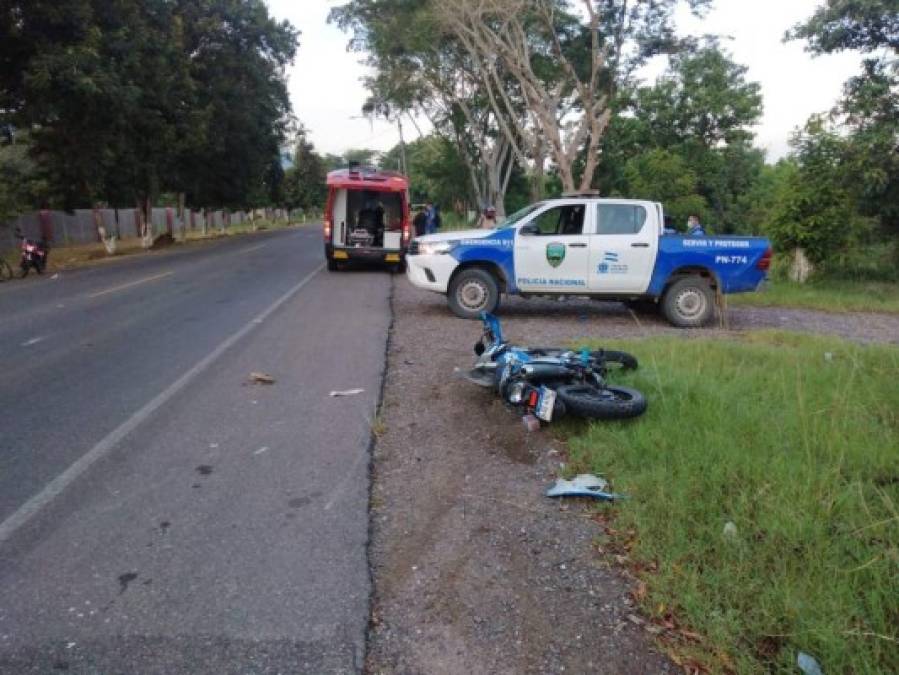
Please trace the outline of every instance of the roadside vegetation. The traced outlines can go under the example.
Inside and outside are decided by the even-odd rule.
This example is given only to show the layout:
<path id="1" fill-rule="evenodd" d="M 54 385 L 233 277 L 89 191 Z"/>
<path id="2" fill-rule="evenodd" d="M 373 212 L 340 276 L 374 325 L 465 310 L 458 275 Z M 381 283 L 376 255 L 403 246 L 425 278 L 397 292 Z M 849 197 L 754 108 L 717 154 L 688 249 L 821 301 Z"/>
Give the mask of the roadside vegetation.
<path id="1" fill-rule="evenodd" d="M 823 279 L 802 284 L 784 280 L 772 280 L 762 292 L 730 295 L 727 300 L 729 305 L 776 306 L 792 307 L 834 312 L 872 312 L 899 313 L 899 284 L 895 283 L 870 281 L 852 281 Z"/>
<path id="2" fill-rule="evenodd" d="M 627 499 L 602 508 L 598 515 L 610 536 L 604 542 L 638 578 L 634 594 L 653 623 L 674 629 L 670 647 L 678 660 L 702 663 L 714 670 L 794 672 L 799 650 L 815 656 L 826 673 L 899 672 L 899 390 L 899 349 L 886 346 L 862 346 L 841 340 L 779 332 L 756 332 L 730 340 L 659 338 L 603 346 L 629 349 L 640 358 L 640 369 L 632 375 L 619 377 L 646 392 L 651 400 L 647 415 L 631 422 L 561 427 L 569 438 L 572 472 L 589 471 L 606 476 Z"/>

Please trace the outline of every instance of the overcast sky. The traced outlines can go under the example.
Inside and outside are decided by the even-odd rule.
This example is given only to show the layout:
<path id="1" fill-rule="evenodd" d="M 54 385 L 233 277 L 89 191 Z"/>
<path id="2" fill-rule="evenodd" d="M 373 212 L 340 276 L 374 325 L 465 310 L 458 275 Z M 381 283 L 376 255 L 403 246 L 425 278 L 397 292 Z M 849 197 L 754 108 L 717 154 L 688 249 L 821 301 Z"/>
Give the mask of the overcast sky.
<path id="1" fill-rule="evenodd" d="M 849 53 L 813 58 L 803 51 L 804 42 L 781 43 L 784 32 L 795 23 L 808 17 L 823 0 L 716 0 L 716 9 L 700 22 L 687 14 L 680 19 L 679 32 L 695 34 L 715 33 L 730 36 L 723 44 L 732 54 L 735 61 L 748 66 L 747 78 L 761 83 L 764 103 L 764 116 L 756 131 L 757 144 L 767 149 L 769 162 L 788 152 L 788 139 L 793 129 L 803 124 L 810 114 L 828 110 L 839 96 L 843 82 L 859 70 L 860 56 Z M 311 139 L 320 152 L 341 153 L 347 149 L 363 147 L 387 150 L 399 141 L 396 128 L 385 123 L 358 119 L 366 95 L 360 80 L 367 70 L 360 62 L 364 55 L 346 52 L 349 36 L 325 21 L 330 7 L 344 3 L 331 0 L 267 0 L 274 17 L 289 19 L 303 33 L 295 64 L 290 71 L 290 91 L 295 114 L 310 131 Z M 407 140 L 416 138 L 415 128 L 404 128 Z"/>

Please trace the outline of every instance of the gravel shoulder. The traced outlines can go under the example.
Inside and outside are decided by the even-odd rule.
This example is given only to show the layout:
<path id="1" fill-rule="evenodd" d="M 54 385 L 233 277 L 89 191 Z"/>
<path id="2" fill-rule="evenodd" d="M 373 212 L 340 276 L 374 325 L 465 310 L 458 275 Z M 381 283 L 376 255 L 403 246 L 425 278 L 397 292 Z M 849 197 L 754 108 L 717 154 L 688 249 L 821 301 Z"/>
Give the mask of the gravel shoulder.
<path id="1" fill-rule="evenodd" d="M 479 326 L 452 317 L 443 297 L 413 289 L 403 277 L 394 277 L 394 315 L 379 432 L 373 459 L 371 558 L 374 585 L 367 668 L 372 673 L 534 673 L 555 672 L 636 673 L 679 672 L 635 621 L 629 585 L 608 555 L 600 552 L 602 533 L 587 503 L 555 503 L 542 496 L 542 489 L 556 478 L 564 461 L 564 447 L 545 431 L 528 435 L 518 417 L 504 408 L 493 393 L 453 377 L 454 368 L 468 368 Z M 619 304 L 575 300 L 561 301 L 513 299 L 506 300 L 501 312 L 507 336 L 536 344 L 564 343 L 580 336 L 617 338 L 669 334 L 686 338 L 720 336 L 761 328 L 785 329 L 834 335 L 864 342 L 899 343 L 899 317 L 877 314 L 846 315 L 785 308 L 740 307 L 729 310 L 727 326 L 689 332 L 675 329 L 656 316 L 633 314 Z"/>
<path id="2" fill-rule="evenodd" d="M 542 496 L 542 488 L 553 481 L 559 470 L 563 449 L 546 433 L 527 434 L 518 417 L 507 411 L 491 392 L 453 377 L 453 368 L 470 366 L 479 325 L 451 317 L 441 297 L 421 293 L 397 276 L 394 287 L 394 318 L 379 435 L 374 452 L 372 507 L 373 612 L 369 638 L 368 672 L 380 673 L 521 673 L 568 672 L 627 673 L 674 672 L 677 668 L 655 650 L 648 636 L 628 618 L 634 611 L 627 584 L 595 550 L 601 530 L 583 503 L 557 503 Z M 522 335 L 520 318 L 516 317 L 511 335 Z"/>

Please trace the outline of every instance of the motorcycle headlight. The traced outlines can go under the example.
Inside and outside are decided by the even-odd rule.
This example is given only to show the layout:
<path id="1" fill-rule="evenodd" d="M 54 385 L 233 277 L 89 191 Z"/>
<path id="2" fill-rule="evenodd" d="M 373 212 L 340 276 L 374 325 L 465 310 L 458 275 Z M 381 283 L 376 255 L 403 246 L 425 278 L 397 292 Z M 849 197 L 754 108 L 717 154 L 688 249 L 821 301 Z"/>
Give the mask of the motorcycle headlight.
<path id="1" fill-rule="evenodd" d="M 525 386 L 524 382 L 515 382 L 510 388 L 508 398 L 509 402 L 516 405 L 521 403 L 523 399 L 523 394 Z"/>
<path id="2" fill-rule="evenodd" d="M 419 241 L 419 253 L 422 255 L 426 255 L 447 254 L 456 246 L 457 242 L 453 241 L 445 241 L 429 242 Z"/>

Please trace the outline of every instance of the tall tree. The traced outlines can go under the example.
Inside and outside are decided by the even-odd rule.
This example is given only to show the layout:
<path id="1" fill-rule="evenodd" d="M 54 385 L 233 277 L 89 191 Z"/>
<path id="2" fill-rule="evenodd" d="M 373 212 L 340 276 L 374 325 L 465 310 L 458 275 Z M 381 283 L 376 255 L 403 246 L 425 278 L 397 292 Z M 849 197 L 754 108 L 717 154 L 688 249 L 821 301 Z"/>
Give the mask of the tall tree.
<path id="1" fill-rule="evenodd" d="M 897 258 L 899 258 L 899 0 L 825 0 L 807 21 L 797 25 L 787 35 L 787 39 L 806 39 L 808 50 L 817 55 L 853 49 L 872 56 L 864 61 L 862 72 L 846 83 L 842 98 L 830 113 L 828 130 L 841 139 L 843 176 L 841 186 L 850 188 L 861 213 L 876 217 L 886 231 L 895 237 Z"/>
<path id="2" fill-rule="evenodd" d="M 679 48 L 673 32 L 672 14 L 678 0 L 583 0 L 577 4 L 561 0 L 462 0 L 452 3 L 433 2 L 434 10 L 448 31 L 463 44 L 479 73 L 498 118 L 516 122 L 502 126 L 508 140 L 522 161 L 543 161 L 543 153 L 547 151 L 566 191 L 590 189 L 600 158 L 601 141 L 610 121 L 617 89 L 648 56 Z M 514 82 L 524 102 L 527 115 L 522 120 L 515 112 L 515 102 L 508 94 L 507 77 Z M 708 0 L 689 0 L 688 5 L 696 11 L 708 5 Z M 574 174 L 579 164 L 580 176 Z"/>
<path id="3" fill-rule="evenodd" d="M 307 139 L 305 131 L 301 129 L 296 136 L 292 161 L 293 165 L 286 172 L 284 183 L 284 192 L 287 205 L 291 208 L 299 208 L 305 211 L 312 209 L 321 209 L 324 205 L 326 194 L 326 179 L 327 169 L 324 159 L 316 152 L 312 143 Z"/>
<path id="4" fill-rule="evenodd" d="M 650 167 L 659 166 L 659 157 L 652 155 L 659 149 L 678 156 L 695 180 L 695 191 L 703 203 L 698 207 L 694 201 L 692 207 L 710 219 L 715 230 L 721 232 L 746 232 L 748 227 L 744 222 L 748 205 L 740 198 L 753 185 L 764 165 L 764 153 L 752 147 L 752 126 L 761 118 L 762 106 L 759 84 L 746 80 L 746 68 L 734 62 L 715 40 L 683 51 L 671 57 L 668 69 L 653 85 L 637 87 L 621 94 L 617 104 L 622 113 L 615 118 L 604 142 L 603 153 L 607 161 L 600 173 L 600 186 L 604 190 L 639 198 L 643 192 L 620 170 L 634 158 L 649 154 L 646 162 L 636 162 L 636 166 Z"/>
<path id="5" fill-rule="evenodd" d="M 0 34 L 5 40 L 0 59 L 11 70 L 0 75 L 0 107 L 23 126 L 33 128 L 34 153 L 52 188 L 65 206 L 89 206 L 99 199 L 147 204 L 162 191 L 188 192 L 194 204 L 238 205 L 262 199 L 278 173 L 273 170 L 290 111 L 283 71 L 294 55 L 297 33 L 289 24 L 273 22 L 261 0 L 11 0 L 0 7 Z"/>

